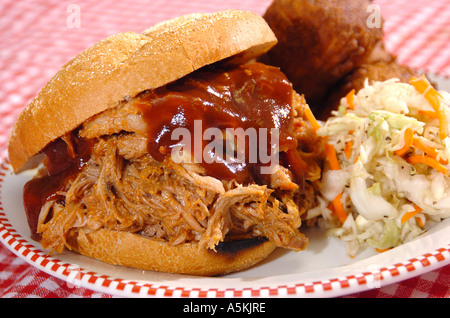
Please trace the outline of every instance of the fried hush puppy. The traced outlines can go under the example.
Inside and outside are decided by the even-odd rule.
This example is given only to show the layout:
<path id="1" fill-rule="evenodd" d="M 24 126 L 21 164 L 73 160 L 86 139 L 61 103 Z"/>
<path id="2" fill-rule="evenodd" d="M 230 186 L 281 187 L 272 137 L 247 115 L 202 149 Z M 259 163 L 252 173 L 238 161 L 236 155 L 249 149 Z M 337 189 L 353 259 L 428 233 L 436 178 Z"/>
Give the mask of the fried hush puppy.
<path id="1" fill-rule="evenodd" d="M 382 32 L 380 28 L 369 28 L 366 22 L 369 15 L 366 8 L 371 2 L 367 0 L 313 0 L 275 0 L 269 7 L 263 16 L 278 38 L 278 44 L 264 56 L 267 63 L 278 66 L 288 77 L 296 89 L 304 94 L 314 112 L 321 105 L 328 90 L 342 78 L 364 63 L 378 42 L 382 40 Z"/>
<path id="2" fill-rule="evenodd" d="M 363 87 L 366 77 L 371 82 L 396 77 L 402 81 L 406 81 L 415 74 L 413 70 L 398 63 L 395 56 L 386 50 L 383 41 L 383 20 L 381 16 L 379 25 L 375 27 L 368 22 L 371 17 L 372 11 L 367 9 L 372 4 L 372 0 L 274 0 L 263 16 L 278 38 L 278 44 L 261 58 L 265 63 L 277 66 L 287 75 L 296 90 L 302 92 L 315 115 L 321 119 L 326 118 L 332 110 L 338 106 L 340 99 L 353 89 L 357 91 Z"/>

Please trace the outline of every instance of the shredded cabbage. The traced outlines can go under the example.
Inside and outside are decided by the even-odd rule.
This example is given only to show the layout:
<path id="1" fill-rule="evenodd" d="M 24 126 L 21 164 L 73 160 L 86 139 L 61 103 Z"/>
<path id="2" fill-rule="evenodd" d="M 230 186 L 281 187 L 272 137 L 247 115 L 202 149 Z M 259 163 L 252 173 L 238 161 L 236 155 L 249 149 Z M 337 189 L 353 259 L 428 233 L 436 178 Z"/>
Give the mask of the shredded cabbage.
<path id="1" fill-rule="evenodd" d="M 319 224 L 328 229 L 328 233 L 345 241 L 348 254 L 354 256 L 366 245 L 381 250 L 392 248 L 416 238 L 437 222 L 450 216 L 450 178 L 448 173 L 450 157 L 450 138 L 440 139 L 440 123 L 437 117 L 431 116 L 434 110 L 429 101 L 413 85 L 392 79 L 384 82 L 375 82 L 370 86 L 366 80 L 365 87 L 354 96 L 353 107 L 349 107 L 346 98 L 342 99 L 339 108 L 316 132 L 335 148 L 340 167 L 340 170 L 333 170 L 326 165 L 322 176 L 319 206 L 308 212 L 308 217 L 319 217 Z M 348 216 L 345 221 L 339 220 L 333 212 L 332 202 L 338 195 L 342 195 L 342 203 Z M 438 115 L 449 117 L 450 94 L 446 92 L 439 92 L 439 102 L 444 113 Z M 407 130 L 414 135 L 412 139 L 407 136 Z"/>

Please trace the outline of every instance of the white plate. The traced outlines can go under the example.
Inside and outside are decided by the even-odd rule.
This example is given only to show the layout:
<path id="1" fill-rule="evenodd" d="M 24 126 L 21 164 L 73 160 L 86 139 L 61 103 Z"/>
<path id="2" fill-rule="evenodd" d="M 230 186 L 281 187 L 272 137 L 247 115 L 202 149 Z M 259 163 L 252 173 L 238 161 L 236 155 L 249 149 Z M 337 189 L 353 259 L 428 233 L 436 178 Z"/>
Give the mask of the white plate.
<path id="1" fill-rule="evenodd" d="M 64 280 L 69 284 L 119 296 L 142 297 L 154 296 L 159 297 L 336 297 L 380 287 L 413 277 L 435 269 L 450 263 L 450 218 L 444 221 L 415 240 L 401 246 L 380 254 L 369 249 L 352 259 L 346 255 L 343 243 L 335 239 L 328 238 L 317 230 L 308 230 L 306 234 L 310 239 L 310 244 L 306 250 L 300 253 L 278 249 L 264 261 L 251 269 L 222 277 L 198 277 L 145 271 L 107 264 L 68 251 L 50 256 L 39 244 L 31 239 L 22 202 L 22 188 L 25 182 L 29 180 L 34 172 L 30 171 L 15 176 L 6 160 L 0 161 L 0 240 L 17 256 L 34 266 L 51 275 Z M 450 91 L 449 80 L 433 77 L 439 84 L 440 88 Z"/>

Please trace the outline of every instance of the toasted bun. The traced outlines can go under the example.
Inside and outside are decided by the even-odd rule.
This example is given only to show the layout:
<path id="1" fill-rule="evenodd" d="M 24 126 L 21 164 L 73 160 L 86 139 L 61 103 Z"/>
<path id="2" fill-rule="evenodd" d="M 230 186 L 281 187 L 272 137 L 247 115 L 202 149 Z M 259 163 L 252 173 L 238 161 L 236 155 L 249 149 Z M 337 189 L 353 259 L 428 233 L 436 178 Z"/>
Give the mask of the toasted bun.
<path id="1" fill-rule="evenodd" d="M 193 14 L 158 24 L 140 34 L 130 32 L 117 34 L 99 42 L 70 61 L 56 74 L 19 116 L 17 122 L 12 131 L 8 149 L 10 162 L 16 173 L 34 166 L 36 160 L 30 160 L 52 141 L 73 130 L 89 118 L 115 105 L 124 98 L 132 97 L 145 90 L 159 87 L 176 80 L 204 66 L 233 56 L 240 61 L 252 59 L 268 51 L 276 42 L 275 36 L 262 17 L 251 12 L 230 10 L 209 14 Z"/>
<path id="2" fill-rule="evenodd" d="M 253 239 L 221 243 L 216 247 L 216 251 L 201 248 L 198 244 L 184 244 L 173 246 L 166 243 L 153 240 L 131 233 L 106 230 L 102 229 L 88 234 L 80 230 L 68 236 L 67 241 L 76 252 L 108 263 L 146 270 L 206 276 L 220 275 L 245 269 L 259 262 L 268 256 L 276 247 L 273 242 L 261 239 Z"/>

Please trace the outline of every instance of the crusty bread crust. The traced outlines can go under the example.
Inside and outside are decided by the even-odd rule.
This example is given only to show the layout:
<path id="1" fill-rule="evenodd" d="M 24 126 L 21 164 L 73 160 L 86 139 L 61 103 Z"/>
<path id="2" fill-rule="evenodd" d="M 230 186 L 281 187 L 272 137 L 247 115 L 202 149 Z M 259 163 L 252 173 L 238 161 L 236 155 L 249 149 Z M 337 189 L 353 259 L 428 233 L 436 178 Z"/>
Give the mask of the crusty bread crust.
<path id="1" fill-rule="evenodd" d="M 274 243 L 270 241 L 251 240 L 246 242 L 231 242 L 227 244 L 236 246 L 230 250 L 222 250 L 218 248 L 217 252 L 207 249 L 203 249 L 197 244 L 183 244 L 174 246 L 127 232 L 121 232 L 102 229 L 88 234 L 81 230 L 73 233 L 67 237 L 67 241 L 76 252 L 108 263 L 146 270 L 183 274 L 207 276 L 221 275 L 245 269 L 261 261 L 274 251 L 276 247 Z"/>
<path id="2" fill-rule="evenodd" d="M 158 24 L 140 34 L 129 32 L 117 34 L 99 42 L 70 61 L 56 74 L 20 115 L 12 131 L 8 149 L 10 162 L 16 173 L 31 167 L 32 157 L 39 153 L 47 144 L 73 130 L 89 118 L 115 105 L 124 98 L 132 97 L 145 90 L 159 87 L 178 79 L 206 65 L 234 56 L 241 60 L 251 59 L 268 51 L 276 42 L 276 38 L 262 17 L 254 13 L 243 11 L 230 10 L 209 14 L 193 14 Z"/>

